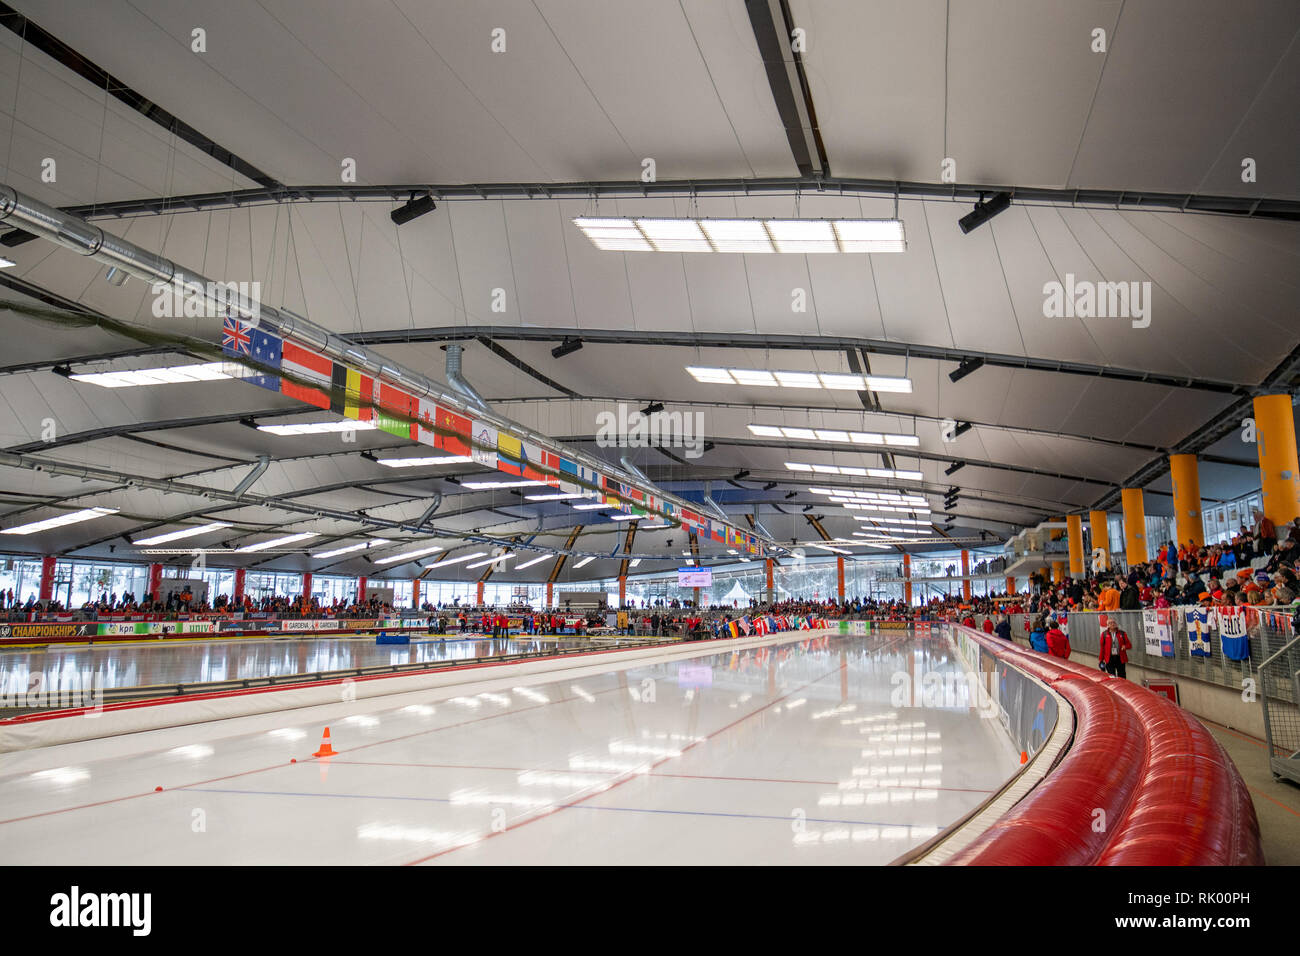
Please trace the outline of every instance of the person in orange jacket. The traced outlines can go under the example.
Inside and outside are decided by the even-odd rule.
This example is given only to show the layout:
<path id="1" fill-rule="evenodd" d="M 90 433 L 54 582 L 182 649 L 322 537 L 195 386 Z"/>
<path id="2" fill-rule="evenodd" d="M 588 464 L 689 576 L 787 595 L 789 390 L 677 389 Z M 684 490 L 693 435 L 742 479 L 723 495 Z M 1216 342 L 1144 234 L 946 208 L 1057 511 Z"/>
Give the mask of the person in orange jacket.
<path id="1" fill-rule="evenodd" d="M 1071 654 L 1071 649 L 1067 635 L 1054 622 L 1045 635 L 1049 654 L 1056 657 L 1068 660 Z"/>

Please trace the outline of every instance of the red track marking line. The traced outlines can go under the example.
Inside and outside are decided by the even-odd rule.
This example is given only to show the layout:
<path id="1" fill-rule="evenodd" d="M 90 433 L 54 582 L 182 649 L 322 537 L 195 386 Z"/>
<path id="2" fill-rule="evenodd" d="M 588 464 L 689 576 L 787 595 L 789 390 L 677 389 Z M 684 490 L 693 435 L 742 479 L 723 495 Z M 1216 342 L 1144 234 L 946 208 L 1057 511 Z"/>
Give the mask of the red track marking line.
<path id="1" fill-rule="evenodd" d="M 516 830 L 554 814 L 586 802 L 594 797 L 611 791 L 654 770 L 670 760 L 676 759 L 698 746 L 722 734 L 819 681 L 838 673 L 839 669 L 838 663 L 833 669 L 738 718 L 685 747 L 675 756 L 664 757 L 650 766 L 646 773 L 629 774 L 601 789 L 565 803 L 548 808 L 533 816 L 523 819 L 500 830 L 491 832 L 470 841 L 432 853 L 404 864 L 410 866 L 426 862 Z"/>
<path id="2" fill-rule="evenodd" d="M 511 767 L 410 762 L 359 761 L 335 760 L 335 765 L 377 766 L 381 767 L 476 770 L 522 773 L 559 773 L 580 775 L 584 774 L 616 776 L 624 771 Z M 650 772 L 638 775 L 680 779 L 753 783 L 763 783 L 826 786 L 837 786 L 840 781 L 787 778 L 775 778 Z M 993 793 L 991 789 L 925 786 L 919 787 L 890 785 L 870 789 L 940 790 L 947 792 Z"/>
<path id="3" fill-rule="evenodd" d="M 1280 807 L 1282 809 L 1296 816 L 1300 816 L 1300 812 L 1293 808 L 1285 804 L 1255 787 L 1247 785 L 1250 791 L 1266 799 Z"/>

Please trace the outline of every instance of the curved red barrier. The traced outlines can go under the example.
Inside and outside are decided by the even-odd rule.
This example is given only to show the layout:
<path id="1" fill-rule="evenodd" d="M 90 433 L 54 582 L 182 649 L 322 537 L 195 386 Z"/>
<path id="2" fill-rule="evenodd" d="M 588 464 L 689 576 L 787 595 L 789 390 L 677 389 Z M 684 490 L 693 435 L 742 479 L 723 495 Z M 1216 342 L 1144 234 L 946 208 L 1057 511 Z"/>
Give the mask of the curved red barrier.
<path id="1" fill-rule="evenodd" d="M 995 656 L 1014 665 L 1058 692 L 1075 711 L 1076 729 L 1070 749 L 1041 783 L 949 863 L 971 865 L 1263 865 L 1258 825 L 1247 787 L 1221 746 L 1197 720 L 1165 698 L 1130 683 L 1071 662 L 1012 647 L 966 628 L 964 632 Z"/>

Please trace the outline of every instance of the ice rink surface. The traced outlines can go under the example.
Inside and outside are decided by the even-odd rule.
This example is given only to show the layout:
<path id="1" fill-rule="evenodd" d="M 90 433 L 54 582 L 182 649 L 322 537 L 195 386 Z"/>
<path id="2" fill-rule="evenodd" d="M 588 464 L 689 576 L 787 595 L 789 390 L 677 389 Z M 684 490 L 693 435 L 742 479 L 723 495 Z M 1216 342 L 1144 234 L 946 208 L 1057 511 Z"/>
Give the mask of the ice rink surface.
<path id="1" fill-rule="evenodd" d="M 780 637 L 770 645 L 732 653 L 704 643 L 687 659 L 610 666 L 594 658 L 587 669 L 468 693 L 466 687 L 373 699 L 277 716 L 238 719 L 0 756 L 0 859 L 11 864 L 882 864 L 923 842 L 983 801 L 1017 770 L 1018 760 L 996 720 L 982 718 L 965 703 L 926 707 L 906 696 L 922 675 L 961 675 L 950 645 L 939 638 L 887 631 L 864 637 Z M 313 759 L 326 723 L 338 756 Z"/>
<path id="2" fill-rule="evenodd" d="M 87 676 L 93 674 L 103 689 L 227 681 L 238 679 L 335 671 L 377 666 L 452 661 L 590 645 L 591 641 L 560 637 L 513 637 L 509 640 L 478 636 L 437 638 L 412 633 L 410 645 L 377 645 L 375 633 L 346 638 L 251 638 L 235 640 L 156 641 L 126 644 L 106 643 L 90 646 L 56 646 L 46 649 L 14 649 L 0 651 L 0 694 L 22 692 L 30 688 L 33 675 L 40 674 L 46 691 L 56 693 L 69 686 L 79 688 L 87 686 Z"/>

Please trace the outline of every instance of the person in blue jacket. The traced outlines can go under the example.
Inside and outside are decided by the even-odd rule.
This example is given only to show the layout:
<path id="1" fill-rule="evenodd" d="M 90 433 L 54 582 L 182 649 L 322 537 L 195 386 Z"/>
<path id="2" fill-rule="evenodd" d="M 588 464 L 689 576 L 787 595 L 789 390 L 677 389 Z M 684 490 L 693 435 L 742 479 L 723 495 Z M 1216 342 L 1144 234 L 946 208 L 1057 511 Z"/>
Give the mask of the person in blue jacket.
<path id="1" fill-rule="evenodd" d="M 1009 642 L 1012 640 L 1011 627 L 1007 614 L 1000 614 L 994 631 L 999 638 Z"/>
<path id="2" fill-rule="evenodd" d="M 1039 616 L 1034 620 L 1030 635 L 1030 643 L 1033 650 L 1043 653 L 1048 653 L 1049 649 L 1046 638 L 1046 623 L 1043 617 Z"/>

